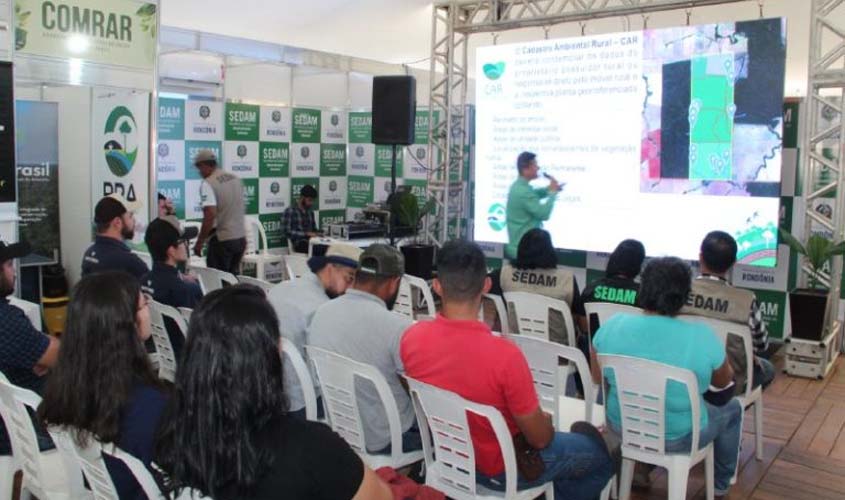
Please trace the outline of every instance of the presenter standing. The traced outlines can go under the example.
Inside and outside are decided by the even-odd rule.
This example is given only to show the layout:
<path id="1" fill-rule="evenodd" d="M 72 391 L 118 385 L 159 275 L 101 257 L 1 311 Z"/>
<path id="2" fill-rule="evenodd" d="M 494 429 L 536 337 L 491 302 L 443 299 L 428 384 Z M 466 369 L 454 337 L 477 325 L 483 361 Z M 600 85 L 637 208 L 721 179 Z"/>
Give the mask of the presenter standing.
<path id="1" fill-rule="evenodd" d="M 553 178 L 547 175 L 551 182 L 548 187 L 540 188 L 531 187 L 530 182 L 538 177 L 539 170 L 535 154 L 530 152 L 523 152 L 518 156 L 517 165 L 519 176 L 509 189 L 506 214 L 506 219 L 509 241 L 505 249 L 505 257 L 512 260 L 516 258 L 518 246 L 523 235 L 533 228 L 542 228 L 542 222 L 548 220 L 553 210 L 557 195 L 561 188 L 560 184 Z"/>

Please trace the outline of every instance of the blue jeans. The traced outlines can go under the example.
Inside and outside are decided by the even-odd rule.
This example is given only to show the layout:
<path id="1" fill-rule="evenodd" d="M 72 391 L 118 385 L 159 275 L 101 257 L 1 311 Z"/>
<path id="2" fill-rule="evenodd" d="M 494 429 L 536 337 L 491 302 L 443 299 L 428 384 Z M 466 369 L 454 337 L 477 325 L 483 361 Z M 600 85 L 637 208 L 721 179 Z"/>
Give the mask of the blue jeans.
<path id="1" fill-rule="evenodd" d="M 417 451 L 422 449 L 422 438 L 416 422 L 414 425 L 402 434 L 402 452 L 407 453 L 413 451 Z M 386 447 L 378 451 L 370 453 L 387 455 L 391 454 L 393 445 L 389 444 Z"/>
<path id="2" fill-rule="evenodd" d="M 752 387 L 762 386 L 763 391 L 767 388 L 775 378 L 776 370 L 773 364 L 769 360 L 755 356 L 754 360 L 753 375 Z"/>
<path id="3" fill-rule="evenodd" d="M 594 500 L 599 496 L 613 474 L 613 464 L 606 449 L 601 449 L 598 443 L 583 434 L 557 432 L 548 446 L 539 451 L 545 465 L 545 470 L 539 478 L 533 481 L 525 481 L 522 477 L 518 477 L 518 490 L 538 486 L 550 481 L 554 483 L 555 500 Z M 489 477 L 477 471 L 476 478 L 478 484 L 495 491 L 505 491 L 505 473 Z"/>
<path id="4" fill-rule="evenodd" d="M 699 443 L 699 449 L 712 442 L 714 449 L 715 475 L 715 495 L 726 495 L 737 464 L 741 435 L 741 425 L 742 407 L 736 398 L 723 406 L 715 406 L 705 402 L 705 408 L 708 413 L 708 426 L 700 430 Z M 665 448 L 667 452 L 689 452 L 691 445 L 691 433 L 686 436 L 675 440 L 665 442 Z"/>

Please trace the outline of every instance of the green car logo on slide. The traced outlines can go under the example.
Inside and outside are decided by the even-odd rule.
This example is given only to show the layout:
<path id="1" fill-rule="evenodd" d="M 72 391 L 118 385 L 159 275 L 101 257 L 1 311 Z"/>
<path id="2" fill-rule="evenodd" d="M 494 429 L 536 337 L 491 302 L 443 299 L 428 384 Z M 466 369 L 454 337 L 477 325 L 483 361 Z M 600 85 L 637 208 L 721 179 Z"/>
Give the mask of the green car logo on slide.
<path id="1" fill-rule="evenodd" d="M 111 112 L 107 118 L 104 131 L 104 137 L 106 141 L 104 145 L 104 154 L 108 167 L 112 174 L 118 177 L 124 177 L 131 171 L 137 158 L 138 150 L 137 126 L 133 114 L 124 106 L 117 106 Z"/>
<path id="2" fill-rule="evenodd" d="M 493 230 L 498 232 L 504 229 L 506 225 L 506 211 L 505 206 L 499 203 L 494 203 L 488 210 L 488 214 L 487 219 L 488 223 Z"/>
<path id="3" fill-rule="evenodd" d="M 496 63 L 488 63 L 483 66 L 483 71 L 486 77 L 491 80 L 498 80 L 503 74 L 505 70 L 505 62 L 500 62 Z"/>

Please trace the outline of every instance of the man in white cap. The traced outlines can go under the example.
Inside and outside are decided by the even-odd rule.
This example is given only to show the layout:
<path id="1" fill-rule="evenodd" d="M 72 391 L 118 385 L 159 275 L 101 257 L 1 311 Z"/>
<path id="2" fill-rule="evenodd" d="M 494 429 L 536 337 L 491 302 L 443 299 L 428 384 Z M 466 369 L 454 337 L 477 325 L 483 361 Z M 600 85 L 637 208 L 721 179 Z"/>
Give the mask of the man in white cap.
<path id="1" fill-rule="evenodd" d="M 207 266 L 234 274 L 239 274 L 239 269 L 246 247 L 245 210 L 242 181 L 237 175 L 219 168 L 216 155 L 211 150 L 203 149 L 194 157 L 194 165 L 203 178 L 200 188 L 200 198 L 203 211 L 203 221 L 194 249 L 194 254 L 200 257 L 204 243 L 208 242 Z"/>
<path id="2" fill-rule="evenodd" d="M 308 262 L 311 273 L 307 273 L 298 279 L 283 282 L 273 287 L 268 294 L 268 299 L 273 306 L 280 320 L 280 330 L 285 342 L 292 342 L 304 357 L 304 347 L 307 343 L 306 332 L 313 316 L 318 307 L 334 298 L 344 294 L 349 286 L 354 282 L 362 250 L 354 246 L 342 242 L 330 245 L 324 256 L 312 256 Z M 289 399 L 288 412 L 304 418 L 304 399 L 298 378 L 289 363 L 283 363 L 284 370 L 285 392 Z"/>
<path id="3" fill-rule="evenodd" d="M 85 251 L 81 266 L 82 276 L 97 272 L 113 270 L 127 272 L 139 280 L 150 271 L 146 264 L 130 250 L 124 241 L 134 239 L 135 221 L 134 212 L 141 208 L 140 203 L 128 201 L 118 194 L 112 194 L 101 199 L 96 205 L 94 220 L 96 228 L 95 242 Z"/>

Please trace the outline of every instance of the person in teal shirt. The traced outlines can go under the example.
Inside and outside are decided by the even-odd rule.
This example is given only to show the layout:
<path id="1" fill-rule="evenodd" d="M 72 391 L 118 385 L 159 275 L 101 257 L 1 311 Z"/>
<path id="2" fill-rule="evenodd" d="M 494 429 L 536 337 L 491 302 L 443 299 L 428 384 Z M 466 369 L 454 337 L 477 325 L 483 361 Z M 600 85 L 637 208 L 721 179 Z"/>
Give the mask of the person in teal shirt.
<path id="1" fill-rule="evenodd" d="M 727 358 L 724 345 L 715 332 L 707 325 L 681 320 L 675 317 L 682 308 L 691 289 L 691 272 L 687 264 L 673 256 L 651 260 L 643 271 L 638 303 L 645 310 L 645 315 L 616 314 L 600 327 L 594 338 L 591 359 L 594 380 L 600 380 L 601 372 L 597 354 L 623 355 L 645 359 L 685 369 L 694 373 L 698 381 L 698 397 L 701 410 L 699 443 L 702 447 L 712 442 L 714 446 L 715 466 L 715 495 L 725 496 L 736 468 L 740 443 L 742 407 L 737 399 L 733 399 L 723 406 L 715 406 L 706 402 L 702 396 L 710 386 L 725 387 L 733 381 L 733 370 Z M 666 452 L 686 452 L 690 449 L 692 428 L 690 396 L 685 385 L 671 381 L 667 385 L 665 407 Z M 612 373 L 606 370 L 605 375 L 608 388 L 606 412 L 611 429 L 619 434 L 621 419 L 615 381 Z"/>
<path id="2" fill-rule="evenodd" d="M 539 168 L 536 159 L 536 154 L 529 152 L 523 152 L 518 156 L 517 165 L 519 176 L 509 189 L 506 214 L 506 222 L 509 240 L 505 250 L 505 257 L 509 259 L 516 259 L 518 244 L 525 233 L 534 228 L 542 228 L 542 223 L 550 218 L 557 195 L 561 188 L 558 182 L 552 178 L 549 187 L 539 188 L 531 187 L 530 182 L 538 177 Z"/>

